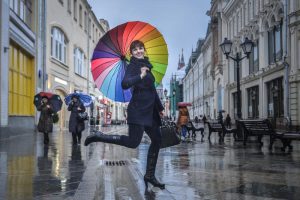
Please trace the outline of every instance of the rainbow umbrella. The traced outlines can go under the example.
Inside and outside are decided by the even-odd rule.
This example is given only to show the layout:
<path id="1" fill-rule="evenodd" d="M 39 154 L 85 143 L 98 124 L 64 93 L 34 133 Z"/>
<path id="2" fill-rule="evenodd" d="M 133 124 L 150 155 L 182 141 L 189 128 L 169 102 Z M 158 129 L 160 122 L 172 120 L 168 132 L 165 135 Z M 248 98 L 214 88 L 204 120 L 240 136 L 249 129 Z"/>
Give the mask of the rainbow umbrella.
<path id="1" fill-rule="evenodd" d="M 130 50 L 129 48 L 132 41 L 139 40 L 143 42 L 145 46 L 147 56 L 153 67 L 151 71 L 155 78 L 155 84 L 156 86 L 161 82 L 166 70 L 168 62 L 168 51 L 166 43 L 160 32 L 153 26 L 147 23 L 138 21 L 128 22 L 116 27 L 107 32 L 99 41 L 94 51 L 91 63 L 92 65 L 92 74 L 95 82 L 100 91 L 109 99 L 120 102 L 128 102 L 131 98 L 131 90 L 122 90 L 121 83 L 125 73 L 126 68 L 129 63 L 130 57 Z"/>

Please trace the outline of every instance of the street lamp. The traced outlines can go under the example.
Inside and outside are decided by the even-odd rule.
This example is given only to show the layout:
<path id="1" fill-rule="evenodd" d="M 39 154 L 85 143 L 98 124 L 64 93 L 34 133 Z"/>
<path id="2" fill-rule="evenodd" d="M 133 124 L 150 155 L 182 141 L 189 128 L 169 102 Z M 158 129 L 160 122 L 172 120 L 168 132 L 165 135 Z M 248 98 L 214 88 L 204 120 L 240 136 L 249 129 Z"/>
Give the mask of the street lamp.
<path id="1" fill-rule="evenodd" d="M 254 45 L 253 42 L 246 37 L 244 42 L 241 44 L 244 54 L 246 54 L 246 56 L 242 57 L 240 57 L 240 53 L 237 52 L 235 57 L 230 56 L 232 46 L 232 42 L 226 38 L 225 37 L 224 41 L 220 46 L 223 52 L 226 56 L 226 60 L 230 58 L 236 62 L 237 66 L 237 115 L 240 120 L 242 116 L 241 109 L 241 99 L 240 82 L 239 71 L 240 66 L 240 62 L 245 58 L 249 58 L 250 55 L 252 51 Z"/>
<path id="2" fill-rule="evenodd" d="M 173 117 L 175 121 L 175 117 L 176 107 L 175 109 L 176 104 L 175 106 L 176 102 L 175 99 L 176 91 L 174 88 L 172 93 L 173 95 Z"/>

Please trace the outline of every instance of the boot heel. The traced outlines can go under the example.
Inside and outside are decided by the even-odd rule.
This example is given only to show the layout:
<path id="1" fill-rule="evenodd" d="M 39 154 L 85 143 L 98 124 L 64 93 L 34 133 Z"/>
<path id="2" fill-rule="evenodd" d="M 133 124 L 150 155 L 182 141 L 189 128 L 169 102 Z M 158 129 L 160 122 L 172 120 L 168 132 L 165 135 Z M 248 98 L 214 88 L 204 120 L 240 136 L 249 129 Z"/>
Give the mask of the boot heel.
<path id="1" fill-rule="evenodd" d="M 145 186 L 147 190 L 148 187 L 148 181 L 146 180 L 144 180 Z"/>

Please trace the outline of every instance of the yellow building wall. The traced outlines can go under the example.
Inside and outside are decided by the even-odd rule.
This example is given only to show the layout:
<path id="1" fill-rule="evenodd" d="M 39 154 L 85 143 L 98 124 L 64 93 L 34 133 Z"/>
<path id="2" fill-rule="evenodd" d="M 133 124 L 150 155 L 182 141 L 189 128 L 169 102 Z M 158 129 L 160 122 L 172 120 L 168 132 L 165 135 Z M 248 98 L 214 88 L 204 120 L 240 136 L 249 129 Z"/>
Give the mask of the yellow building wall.
<path id="1" fill-rule="evenodd" d="M 9 115 L 20 116 L 34 116 L 34 107 L 33 103 L 35 83 L 34 63 L 34 59 L 31 57 L 23 50 L 14 44 L 10 44 L 9 65 Z"/>

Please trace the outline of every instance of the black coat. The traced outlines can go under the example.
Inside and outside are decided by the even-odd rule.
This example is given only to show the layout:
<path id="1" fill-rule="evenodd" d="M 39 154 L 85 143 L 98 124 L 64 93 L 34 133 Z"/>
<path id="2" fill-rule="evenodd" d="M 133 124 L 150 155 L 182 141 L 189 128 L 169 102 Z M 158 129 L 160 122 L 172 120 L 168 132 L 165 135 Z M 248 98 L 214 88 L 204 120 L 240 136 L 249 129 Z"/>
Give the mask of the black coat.
<path id="1" fill-rule="evenodd" d="M 53 122 L 52 115 L 53 111 L 51 106 L 50 104 L 42 104 L 36 108 L 38 109 L 36 110 L 41 111 L 41 112 L 38 124 L 38 128 L 37 126 L 39 132 L 47 133 L 51 133 L 53 130 Z M 49 109 L 47 106 L 48 105 L 51 107 Z"/>
<path id="2" fill-rule="evenodd" d="M 85 128 L 85 126 L 84 121 L 82 121 L 78 120 L 78 113 L 81 112 L 85 112 L 86 109 L 85 108 L 83 104 L 78 100 L 77 103 L 73 103 L 71 102 L 68 107 L 68 111 L 72 111 L 71 112 L 69 123 L 69 132 L 82 132 Z M 76 110 L 78 109 L 79 106 L 81 109 L 80 111 Z"/>
<path id="3" fill-rule="evenodd" d="M 131 57 L 130 64 L 127 66 L 123 81 L 122 82 L 122 88 L 127 89 L 132 88 L 132 97 L 129 103 L 127 110 L 128 115 L 127 122 L 130 124 L 134 124 L 146 126 L 152 126 L 152 121 L 155 120 L 157 124 L 161 125 L 161 120 L 159 114 L 160 111 L 165 110 L 158 96 L 156 89 L 154 85 L 155 79 L 151 72 L 152 66 L 148 60 L 148 58 L 142 59 L 138 59 L 134 57 Z M 141 68 L 145 66 L 151 70 L 147 74 L 142 80 L 140 76 L 141 72 Z"/>

